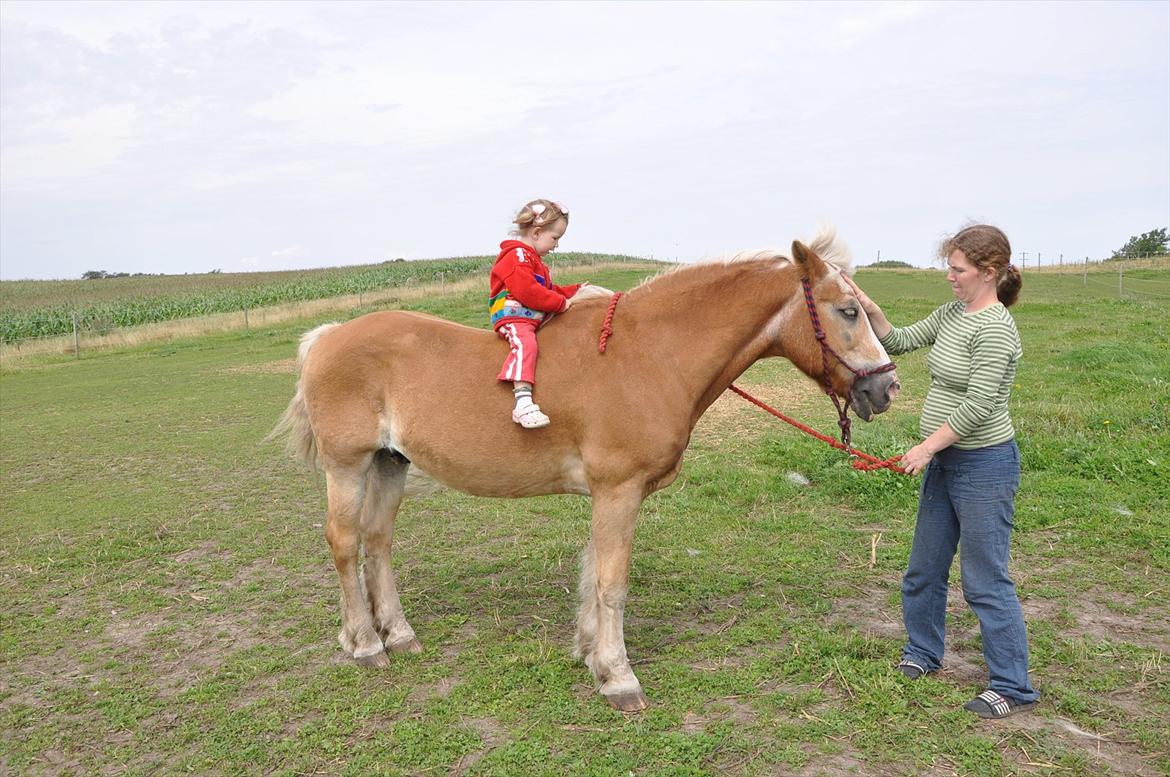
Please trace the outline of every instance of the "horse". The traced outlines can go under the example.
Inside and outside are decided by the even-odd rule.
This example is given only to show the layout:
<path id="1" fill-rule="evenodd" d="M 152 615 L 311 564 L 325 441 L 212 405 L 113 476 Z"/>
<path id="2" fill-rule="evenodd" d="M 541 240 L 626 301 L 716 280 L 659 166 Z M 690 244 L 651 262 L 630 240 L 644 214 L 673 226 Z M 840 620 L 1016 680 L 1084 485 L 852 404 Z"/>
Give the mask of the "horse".
<path id="1" fill-rule="evenodd" d="M 404 614 L 390 561 L 394 521 L 413 476 L 477 496 L 513 498 L 552 494 L 580 494 L 592 499 L 591 537 L 582 552 L 574 656 L 583 659 L 604 699 L 621 711 L 643 710 L 649 703 L 629 663 L 624 636 L 624 616 L 634 526 L 643 499 L 676 479 L 694 426 L 705 411 L 753 362 L 779 355 L 841 397 L 866 421 L 887 409 L 899 385 L 893 367 L 842 273 L 849 271 L 849 251 L 828 228 L 807 244 L 794 240 L 790 257 L 776 250 L 738 254 L 729 258 L 670 269 L 636 286 L 620 299 L 605 353 L 599 353 L 598 339 L 609 305 L 580 291 L 571 310 L 541 327 L 537 393 L 552 425 L 528 431 L 511 421 L 512 386 L 495 378 L 507 347 L 496 334 L 416 312 L 382 311 L 312 329 L 299 342 L 297 390 L 271 436 L 285 435 L 290 452 L 324 471 L 327 491 L 326 536 L 341 585 L 341 646 L 361 666 L 387 667 L 389 654 L 421 652 L 421 644 Z M 358 552 L 364 547 L 364 582 Z"/>

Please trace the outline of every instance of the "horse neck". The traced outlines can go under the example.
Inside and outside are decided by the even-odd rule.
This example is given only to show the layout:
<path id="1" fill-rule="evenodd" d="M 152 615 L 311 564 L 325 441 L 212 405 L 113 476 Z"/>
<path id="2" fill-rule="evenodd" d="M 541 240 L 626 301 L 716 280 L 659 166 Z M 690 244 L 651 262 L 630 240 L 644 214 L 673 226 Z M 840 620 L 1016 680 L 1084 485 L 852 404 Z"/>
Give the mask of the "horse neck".
<path id="1" fill-rule="evenodd" d="M 672 377 L 692 404 L 693 424 L 730 384 L 775 344 L 776 333 L 770 325 L 794 297 L 799 280 L 795 267 L 776 259 L 734 261 L 724 265 L 703 265 L 685 268 L 658 279 L 644 287 L 645 294 L 634 294 L 631 301 L 638 305 L 637 315 L 650 353 L 673 366 Z"/>

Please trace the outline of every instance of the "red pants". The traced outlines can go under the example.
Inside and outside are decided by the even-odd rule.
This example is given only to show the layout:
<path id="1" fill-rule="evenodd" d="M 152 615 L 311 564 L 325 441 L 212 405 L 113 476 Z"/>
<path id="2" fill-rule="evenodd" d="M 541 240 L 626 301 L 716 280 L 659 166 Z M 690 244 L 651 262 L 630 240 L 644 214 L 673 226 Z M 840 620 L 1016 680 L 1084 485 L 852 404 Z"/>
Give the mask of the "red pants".
<path id="1" fill-rule="evenodd" d="M 498 376 L 499 381 L 521 381 L 534 384 L 538 350 L 536 332 L 537 322 L 520 321 L 503 325 L 496 332 L 509 343 L 510 352 Z"/>

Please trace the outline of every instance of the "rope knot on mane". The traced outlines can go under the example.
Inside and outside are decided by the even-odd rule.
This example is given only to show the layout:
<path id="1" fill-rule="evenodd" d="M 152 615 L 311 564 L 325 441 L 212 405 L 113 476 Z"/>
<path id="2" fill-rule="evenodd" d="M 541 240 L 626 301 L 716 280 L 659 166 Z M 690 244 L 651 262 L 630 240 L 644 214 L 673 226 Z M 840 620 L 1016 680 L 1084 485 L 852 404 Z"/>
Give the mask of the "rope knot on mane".
<path id="1" fill-rule="evenodd" d="M 613 334 L 612 321 L 616 308 L 617 303 L 624 294 L 620 291 L 616 291 L 613 295 L 609 304 L 603 323 L 599 340 L 598 353 L 605 353 L 608 339 Z"/>

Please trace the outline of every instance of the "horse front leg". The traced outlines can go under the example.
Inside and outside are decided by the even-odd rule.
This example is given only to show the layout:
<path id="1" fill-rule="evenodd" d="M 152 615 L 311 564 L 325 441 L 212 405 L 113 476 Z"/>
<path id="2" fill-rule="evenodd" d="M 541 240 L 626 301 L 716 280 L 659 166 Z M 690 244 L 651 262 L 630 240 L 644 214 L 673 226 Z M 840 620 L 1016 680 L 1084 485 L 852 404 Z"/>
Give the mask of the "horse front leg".
<path id="1" fill-rule="evenodd" d="M 389 666 L 382 641 L 375 628 L 370 605 L 359 578 L 359 556 L 360 542 L 359 525 L 365 494 L 367 466 L 358 470 L 326 467 L 328 510 L 326 537 L 331 549 L 340 584 L 342 625 L 338 637 L 339 644 L 361 665 L 374 667 Z"/>
<path id="2" fill-rule="evenodd" d="M 611 490 L 595 491 L 593 495 L 592 540 L 582 553 L 582 571 L 579 589 L 580 601 L 575 655 L 583 658 L 600 687 L 600 692 L 614 708 L 630 712 L 646 709 L 648 702 L 629 663 L 624 638 L 624 611 L 628 588 L 628 576 L 634 527 L 644 491 L 639 482 Z"/>
<path id="3" fill-rule="evenodd" d="M 403 497 L 409 463 L 404 459 L 383 453 L 376 456 L 367 481 L 367 492 L 362 514 L 361 528 L 365 554 L 364 574 L 375 627 L 390 653 L 420 653 L 422 649 L 413 629 L 407 621 L 401 605 L 391 561 L 392 543 L 395 519 Z"/>

